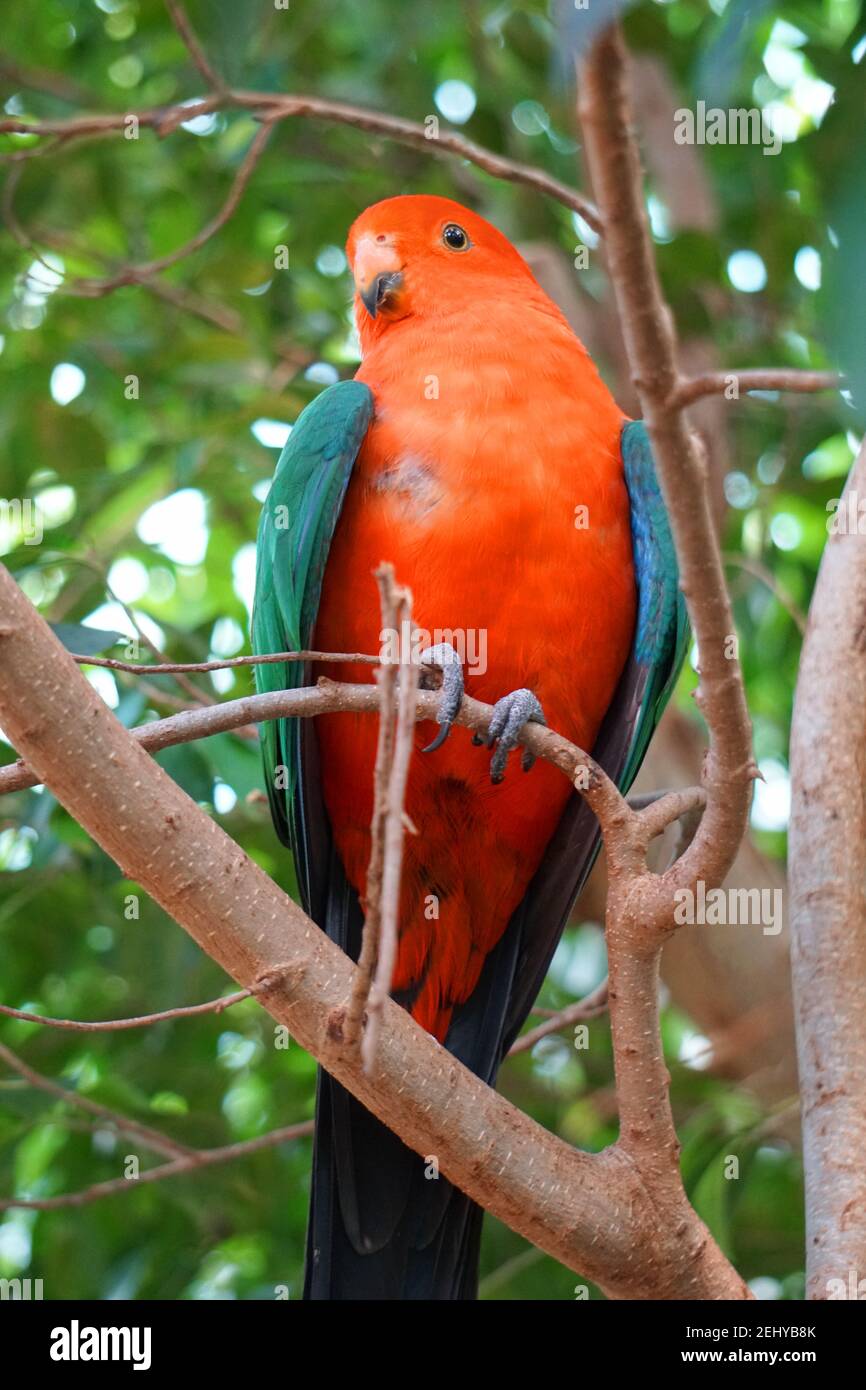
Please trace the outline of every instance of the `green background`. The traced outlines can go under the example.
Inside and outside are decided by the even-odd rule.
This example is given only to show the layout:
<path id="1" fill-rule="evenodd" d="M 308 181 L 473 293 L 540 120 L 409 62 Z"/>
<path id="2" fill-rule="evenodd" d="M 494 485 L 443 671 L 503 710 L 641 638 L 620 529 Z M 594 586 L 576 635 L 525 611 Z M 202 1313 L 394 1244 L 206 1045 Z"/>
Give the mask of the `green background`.
<path id="1" fill-rule="evenodd" d="M 248 650 L 246 601 L 260 497 L 276 461 L 273 422 L 289 423 L 322 386 L 355 370 L 343 245 L 348 225 L 366 205 L 397 192 L 441 192 L 476 207 L 518 242 L 552 246 L 569 266 L 582 233 L 564 207 L 457 161 L 301 118 L 279 125 L 236 214 L 209 243 L 160 278 L 165 293 L 135 286 L 95 299 L 68 293 L 76 280 L 171 252 L 218 210 L 256 127 L 248 115 L 230 111 L 164 138 L 86 140 L 15 165 L 15 227 L 7 222 L 0 276 L 0 496 L 38 499 L 48 525 L 39 547 L 5 527 L 6 562 L 49 620 L 129 633 L 131 616 L 174 659 L 195 661 Z M 676 0 L 632 6 L 625 22 L 631 49 L 663 63 L 684 102 L 770 107 L 789 136 L 775 158 L 754 147 L 716 147 L 700 153 L 715 213 L 704 227 L 676 225 L 662 174 L 647 151 L 659 271 L 684 341 L 710 343 L 720 364 L 847 368 L 854 396 L 767 396 L 727 406 L 725 550 L 764 564 L 800 608 L 806 609 L 826 535 L 827 500 L 839 496 L 864 420 L 864 207 L 862 18 L 857 0 L 772 4 Z M 291 4 L 217 2 L 189 7 L 210 58 L 229 80 L 250 89 L 313 92 L 449 128 L 585 187 L 561 28 L 542 3 Z M 42 1277 L 46 1298 L 273 1298 L 276 1285 L 299 1295 L 310 1156 L 308 1139 L 226 1166 L 144 1187 L 73 1211 L 0 1213 L 0 1275 Z M 0 798 L 0 998 L 6 1003 L 72 1019 L 130 1015 L 208 999 L 232 988 L 217 967 L 142 893 L 137 920 L 123 910 L 132 886 L 44 790 Z M 193 1146 L 214 1147 L 312 1116 L 315 1064 L 297 1045 L 275 1050 L 271 1019 L 251 1000 L 225 1013 L 97 1038 L 0 1019 L 0 1039 L 50 1077 Z M 726 1251 L 765 1296 L 803 1296 L 801 1158 L 751 1091 L 692 1063 L 694 1027 L 670 1002 L 663 1017 L 688 1192 Z M 125 111 L 196 97 L 204 85 L 157 0 L 46 0 L 6 12 L 0 90 L 8 115 L 62 118 L 83 110 Z M 43 1198 L 114 1177 L 136 1145 L 4 1072 L 0 1077 L 0 1192 Z M 557 1036 L 503 1067 L 501 1089 L 544 1124 L 578 1145 L 597 1150 L 616 1138 L 608 1020 L 599 1019 L 584 1052 Z M 762 581 L 734 568 L 731 578 L 758 757 L 781 792 L 800 635 L 790 616 Z M 225 734 L 160 756 L 163 765 L 283 887 L 292 890 L 292 865 L 270 829 L 255 743 Z M 577 1278 L 491 1219 L 485 1225 L 483 1297 L 572 1299 Z M 594 926 L 569 930 L 540 1003 L 557 1008 L 604 975 L 603 944 Z M 104 673 L 94 678 L 128 725 L 169 712 L 191 695 L 168 677 L 142 684 Z M 575 274 L 586 312 L 610 312 L 600 253 L 590 247 L 589 269 Z M 753 832 L 766 855 L 785 855 L 784 818 L 769 809 Z M 215 699 L 252 689 L 244 671 L 193 682 Z M 741 1181 L 724 1180 L 723 1156 L 740 1156 Z M 5 135 L 0 150 L 15 155 L 34 141 Z M 680 701 L 693 719 L 691 671 L 683 677 Z M 274 269 L 277 246 L 288 247 L 289 269 Z M 600 360 L 608 381 L 619 387 L 614 361 Z M 823 83 L 836 95 L 823 114 Z"/>

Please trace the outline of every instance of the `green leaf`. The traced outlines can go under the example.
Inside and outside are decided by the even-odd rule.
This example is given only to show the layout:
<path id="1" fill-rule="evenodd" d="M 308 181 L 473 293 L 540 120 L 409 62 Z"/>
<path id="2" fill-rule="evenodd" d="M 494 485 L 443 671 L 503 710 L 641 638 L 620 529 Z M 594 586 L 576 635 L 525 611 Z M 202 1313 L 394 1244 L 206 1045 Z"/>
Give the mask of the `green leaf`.
<path id="1" fill-rule="evenodd" d="M 202 802 L 211 801 L 213 787 L 213 776 L 204 755 L 192 745 L 178 745 L 163 750 L 156 754 L 156 760 L 174 781 L 196 801 Z"/>
<path id="2" fill-rule="evenodd" d="M 52 631 L 67 650 L 78 655 L 92 656 L 101 654 L 115 645 L 123 636 L 120 632 L 99 629 L 74 623 L 51 624 Z"/>

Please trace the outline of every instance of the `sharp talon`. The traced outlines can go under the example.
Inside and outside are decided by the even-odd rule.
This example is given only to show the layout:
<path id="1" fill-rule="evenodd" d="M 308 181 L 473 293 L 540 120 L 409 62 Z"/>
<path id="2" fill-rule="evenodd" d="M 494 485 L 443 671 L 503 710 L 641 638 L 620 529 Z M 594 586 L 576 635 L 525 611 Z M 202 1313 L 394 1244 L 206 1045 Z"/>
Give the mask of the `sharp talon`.
<path id="1" fill-rule="evenodd" d="M 500 746 L 496 751 L 491 761 L 490 772 L 491 782 L 496 786 L 504 780 L 504 775 L 507 758 L 507 750 L 503 750 Z"/>
<path id="2" fill-rule="evenodd" d="M 486 742 L 488 747 L 497 744 L 490 766 L 491 782 L 496 786 L 503 781 L 509 753 L 518 746 L 520 732 L 527 722 L 547 723 L 541 705 L 532 692 L 521 688 L 496 702 L 486 738 L 477 734 L 472 741 L 478 744 Z M 520 762 L 524 772 L 530 771 L 536 760 L 535 755 L 525 748 Z"/>
<path id="3" fill-rule="evenodd" d="M 439 668 L 441 672 L 441 693 L 437 718 L 440 729 L 434 738 L 422 751 L 426 753 L 435 751 L 442 746 L 448 737 L 455 717 L 463 700 L 464 686 L 462 662 L 453 646 L 448 643 L 441 643 L 422 652 L 419 659 L 422 665 Z"/>
<path id="4" fill-rule="evenodd" d="M 424 753 L 429 753 L 435 751 L 444 744 L 451 730 L 452 725 L 450 721 L 446 722 L 442 722 L 439 732 L 430 743 L 421 750 Z"/>

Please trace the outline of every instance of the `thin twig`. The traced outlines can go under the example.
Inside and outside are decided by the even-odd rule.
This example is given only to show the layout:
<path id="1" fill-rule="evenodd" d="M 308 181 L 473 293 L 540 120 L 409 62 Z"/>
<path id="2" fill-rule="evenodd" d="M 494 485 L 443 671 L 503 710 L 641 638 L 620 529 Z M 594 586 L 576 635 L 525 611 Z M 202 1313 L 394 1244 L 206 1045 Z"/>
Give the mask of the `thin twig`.
<path id="1" fill-rule="evenodd" d="M 635 380 L 676 547 L 680 576 L 700 654 L 700 682 L 695 698 L 710 730 L 710 746 L 702 773 L 708 804 L 693 845 L 665 878 L 655 883 L 654 904 L 643 902 L 646 917 L 669 901 L 671 888 L 693 887 L 698 877 L 720 883 L 732 863 L 746 827 L 752 780 L 756 772 L 741 671 L 730 651 L 730 637 L 735 631 L 705 480 L 704 465 L 682 412 L 670 406 L 678 385 L 675 333 L 670 309 L 663 298 L 645 206 L 639 154 L 632 135 L 633 121 L 627 94 L 625 45 L 619 27 L 615 24 L 598 39 L 580 74 L 580 105 L 586 153 L 595 191 L 604 212 L 607 230 L 605 246 L 632 374 Z"/>
<path id="2" fill-rule="evenodd" d="M 620 1125 L 616 1151 L 636 1167 L 654 1203 L 681 1232 L 691 1226 L 692 1249 L 712 1261 L 725 1298 L 749 1298 L 746 1284 L 726 1262 L 687 1200 L 679 1172 L 679 1146 L 670 1099 L 670 1080 L 661 1039 L 658 993 L 659 963 L 663 944 L 676 928 L 675 893 L 680 884 L 693 891 L 698 878 L 718 884 L 733 862 L 746 826 L 754 764 L 742 678 L 736 660 L 730 659 L 729 636 L 734 630 L 701 457 L 681 411 L 671 404 L 678 384 L 674 321 L 661 289 L 644 199 L 643 178 L 627 84 L 627 53 L 619 24 L 604 29 L 579 67 L 580 111 L 588 166 L 606 223 L 605 248 L 631 372 L 638 393 L 673 534 L 682 585 L 700 652 L 699 706 L 707 719 L 711 742 L 701 778 L 707 801 L 695 838 L 681 859 L 661 875 L 650 874 L 645 860 L 648 842 L 673 816 L 695 808 L 695 798 L 672 792 L 636 814 L 625 809 L 616 834 L 604 831 L 609 873 L 606 927 L 612 1043 Z"/>
<path id="3" fill-rule="evenodd" d="M 187 49 L 193 62 L 209 88 L 216 92 L 225 90 L 225 83 L 208 59 L 180 0 L 166 0 L 166 6 L 172 21 Z"/>
<path id="4" fill-rule="evenodd" d="M 190 290 L 169 282 L 154 279 L 142 283 L 142 288 L 157 298 L 184 312 L 197 317 L 234 336 L 240 335 L 244 329 L 244 321 L 240 313 L 226 305 L 211 298 L 206 299 Z M 67 233 L 40 228 L 31 233 L 25 230 L 17 219 L 12 205 L 13 224 L 9 229 L 18 241 L 33 251 L 34 256 L 47 265 L 34 245 L 38 241 L 66 255 L 71 250 L 80 257 L 96 261 L 106 269 L 119 270 L 121 263 Z M 7 197 L 4 204 L 8 213 L 12 200 Z M 57 274 L 56 266 L 46 265 L 53 275 Z M 57 286 L 57 292 L 63 294 L 65 290 L 63 284 Z M 285 355 L 277 342 L 276 349 Z"/>
<path id="5" fill-rule="evenodd" d="M 815 371 L 781 368 L 736 369 L 731 367 L 725 371 L 707 372 L 692 378 L 678 378 L 669 401 L 670 408 L 681 409 L 708 395 L 722 395 L 729 399 L 739 399 L 740 394 L 755 391 L 785 391 L 811 393 L 839 389 L 844 383 L 839 373 L 830 371 Z M 729 390 L 735 382 L 738 394 L 732 397 Z"/>
<path id="6" fill-rule="evenodd" d="M 363 900 L 364 920 L 361 949 L 343 1026 L 344 1042 L 350 1047 L 359 1039 L 379 956 L 382 913 L 382 887 L 385 846 L 385 828 L 388 806 L 388 787 L 394 754 L 397 675 L 399 668 L 396 663 L 382 662 L 374 673 L 379 692 L 379 720 L 373 791 L 373 811 L 371 821 L 371 845 Z M 399 631 L 392 567 L 382 565 L 376 573 L 380 598 L 382 634 Z"/>
<path id="7" fill-rule="evenodd" d="M 253 997 L 270 985 L 269 981 L 256 988 L 246 989 L 209 1001 L 194 1005 L 180 1006 L 146 1015 L 119 1019 L 95 1021 L 70 1020 L 45 1016 L 0 1004 L 0 1015 L 57 1029 L 85 1032 L 121 1031 L 149 1026 L 170 1020 L 186 1018 L 209 1013 L 219 1013 L 247 998 Z"/>
<path id="8" fill-rule="evenodd" d="M 314 651 L 289 651 L 259 655 L 247 655 L 198 663 L 167 663 L 153 664 L 127 663 L 114 658 L 98 657 L 79 654 L 70 654 L 78 664 L 98 666 L 135 675 L 165 675 L 181 673 L 203 673 L 239 667 L 288 662 L 315 662 L 325 664 L 378 664 L 380 656 L 360 653 L 330 653 Z"/>
<path id="9" fill-rule="evenodd" d="M 654 838 L 660 835 L 671 825 L 695 813 L 702 812 L 706 805 L 707 798 L 704 788 L 692 787 L 668 792 L 659 797 L 655 797 L 642 811 L 639 818 L 647 844 Z"/>
<path id="10" fill-rule="evenodd" d="M 788 614 L 799 630 L 801 634 L 805 635 L 807 623 L 806 617 L 793 598 L 768 567 L 756 559 L 734 552 L 723 552 L 722 557 L 725 564 L 737 567 L 751 575 L 765 585 Z"/>
<path id="11" fill-rule="evenodd" d="M 273 125 L 287 119 L 300 117 L 353 127 L 432 154 L 445 154 L 467 161 L 498 178 L 529 187 L 579 214 L 596 231 L 604 233 L 603 219 L 598 209 L 576 190 L 535 167 L 506 158 L 450 131 L 431 136 L 429 127 L 388 114 L 314 97 L 225 89 L 209 63 L 179 3 L 167 0 L 172 17 L 201 73 L 208 74 L 213 91 L 196 101 L 133 113 L 81 116 L 64 120 L 25 121 L 15 117 L 0 120 L 0 131 L 50 136 L 52 149 L 78 139 L 125 130 L 130 115 L 162 137 L 193 118 L 228 108 L 243 108 L 265 122 L 237 175 L 228 198 L 220 212 L 187 243 L 155 261 L 122 267 L 113 275 L 99 279 L 82 278 L 63 286 L 64 292 L 95 298 L 127 285 L 139 285 L 233 332 L 237 322 L 228 310 L 218 314 L 203 302 L 180 302 L 184 292 L 172 287 L 155 288 L 154 276 L 201 247 L 228 221 L 238 206 Z M 768 368 L 706 373 L 694 378 L 676 378 L 668 404 L 678 410 L 707 394 L 726 394 L 734 377 L 743 391 L 762 390 L 818 391 L 839 388 L 842 380 L 837 373 Z M 5 191 L 5 210 L 10 229 L 19 241 L 32 247 L 32 241 L 15 216 L 12 202 L 16 181 L 8 180 Z M 40 146 L 0 157 L 18 164 L 44 152 Z"/>
<path id="12" fill-rule="evenodd" d="M 290 717 L 309 717 L 332 712 L 378 713 L 380 696 L 376 684 L 341 684 L 323 677 L 312 687 L 250 695 L 216 705 L 184 711 L 128 730 L 142 748 L 151 753 L 250 724 Z M 613 783 L 585 751 L 542 725 L 528 723 L 518 734 L 520 744 L 559 767 L 572 783 L 581 769 L 589 775 L 581 778 L 578 789 L 604 823 L 620 814 L 633 815 Z M 479 733 L 487 732 L 494 708 L 490 705 L 466 696 L 454 717 L 454 724 Z M 36 776 L 21 759 L 0 769 L 0 795 L 39 784 Z M 415 696 L 415 720 L 436 720 L 440 693 L 418 689 Z"/>
<path id="13" fill-rule="evenodd" d="M 120 1130 L 136 1137 L 149 1149 L 175 1159 L 190 1159 L 196 1151 L 128 1117 L 121 1115 L 73 1090 L 68 1089 L 33 1069 L 8 1047 L 0 1043 L 0 1058 L 34 1087 L 61 1101 L 67 1102 L 105 1123 L 110 1123 Z"/>
<path id="14" fill-rule="evenodd" d="M 180 310 L 213 325 L 234 336 L 240 335 L 244 327 L 244 321 L 240 314 L 226 306 L 205 298 L 179 286 L 163 281 L 153 279 L 142 281 L 142 287 L 150 293 Z"/>
<path id="15" fill-rule="evenodd" d="M 367 1006 L 367 1024 L 362 1043 L 362 1055 L 365 1071 L 369 1074 L 373 1069 L 384 1007 L 390 995 L 397 953 L 403 844 L 406 827 L 405 795 L 414 737 L 415 715 L 421 667 L 410 659 L 401 663 L 396 722 L 381 818 L 382 848 L 378 938 L 375 974 Z M 383 614 L 387 611 L 394 619 L 391 631 L 407 631 L 411 624 L 411 591 L 395 583 L 393 567 L 384 563 L 375 573 L 382 598 Z M 380 672 L 389 670 L 389 666 L 381 666 Z"/>
<path id="16" fill-rule="evenodd" d="M 607 1011 L 608 1001 L 608 982 L 606 978 L 590 994 L 557 1012 L 545 1021 L 518 1038 L 511 1047 L 507 1055 L 513 1056 L 532 1049 L 540 1041 L 551 1034 L 572 1027 L 576 1024 L 597 1018 Z"/>
<path id="17" fill-rule="evenodd" d="M 228 195 L 219 211 L 190 239 L 169 253 L 148 262 L 124 266 L 115 275 L 94 279 L 82 278 L 64 285 L 66 292 L 84 297 L 99 297 L 119 288 L 144 282 L 181 261 L 199 249 L 217 233 L 231 218 L 239 205 L 244 192 L 269 140 L 274 124 L 273 120 L 266 120 L 257 131 L 235 175 Z"/>
<path id="18" fill-rule="evenodd" d="M 162 663 L 166 663 L 166 655 L 154 641 L 152 637 L 147 635 L 142 628 L 134 608 L 115 593 L 110 584 L 108 573 L 102 564 L 97 563 L 96 570 L 102 574 L 107 595 L 121 606 L 141 643 L 150 649 Z M 212 695 L 201 690 L 182 673 L 175 673 L 175 682 L 183 690 L 200 706 L 211 705 L 216 702 Z"/>
<path id="19" fill-rule="evenodd" d="M 188 1155 L 139 1173 L 136 1178 L 120 1177 L 96 1184 L 84 1190 L 41 1199 L 13 1198 L 0 1198 L 0 1211 L 18 1208 L 44 1211 L 83 1206 L 108 1197 L 133 1190 L 143 1183 L 152 1183 L 207 1167 L 233 1161 L 271 1147 L 312 1135 L 315 1121 L 309 1120 L 272 1131 L 256 1138 L 209 1150 L 191 1150 Z"/>
<path id="20" fill-rule="evenodd" d="M 151 108 L 135 113 L 139 125 L 164 135 L 197 116 L 233 108 L 244 109 L 271 122 L 300 117 L 352 127 L 433 154 L 446 154 L 469 162 L 496 177 L 530 187 L 580 214 L 596 231 L 601 229 L 600 215 L 591 202 L 573 188 L 537 168 L 507 158 L 448 130 L 431 138 L 430 127 L 392 115 L 318 97 L 231 89 L 181 105 Z M 26 120 L 16 117 L 0 118 L 0 133 L 18 133 L 56 137 L 61 144 L 85 137 L 113 134 L 126 128 L 130 113 L 113 113 L 109 115 L 90 114 L 64 120 Z M 18 151 L 18 156 L 33 157 L 36 150 Z"/>
<path id="21" fill-rule="evenodd" d="M 100 97 L 68 76 L 49 69 L 23 66 L 3 55 L 0 59 L 0 81 L 42 93 L 71 105 L 82 105 L 90 107 L 101 104 Z"/>
<path id="22" fill-rule="evenodd" d="M 146 680 L 142 680 L 138 682 L 132 680 L 126 688 L 131 689 L 135 687 L 142 693 L 146 695 L 151 703 L 155 705 L 163 705 L 176 711 L 195 709 L 202 707 L 202 702 L 198 700 L 188 700 L 164 690 Z M 126 674 L 120 671 L 121 675 Z"/>
<path id="23" fill-rule="evenodd" d="M 652 804 L 668 794 L 671 789 L 667 788 L 663 788 L 644 793 L 630 793 L 627 799 L 629 807 L 632 811 L 638 812 L 642 811 Z"/>
<path id="24" fill-rule="evenodd" d="M 522 1115 L 421 1031 L 394 1002 L 386 1002 L 375 1076 L 365 1075 L 356 1050 L 333 1046 L 326 1025 L 331 1010 L 344 1005 L 351 991 L 352 963 L 241 849 L 151 760 L 106 707 L 4 568 L 0 565 L 0 721 L 56 797 L 133 882 L 139 882 L 242 987 L 289 958 L 293 969 L 267 997 L 267 1010 L 366 1107 L 418 1153 L 438 1155 L 442 1173 L 475 1200 L 613 1297 L 712 1298 L 747 1294 L 679 1189 L 668 1193 L 678 1169 L 670 1153 L 667 1183 L 637 1168 L 632 1153 L 619 1146 L 597 1155 L 578 1152 Z M 578 767 L 589 771 L 583 794 L 601 820 L 603 832 L 616 855 L 617 824 L 628 829 L 635 814 L 593 761 L 539 724 L 520 732 L 523 745 L 546 755 L 573 783 Z M 489 728 L 492 709 L 466 697 L 455 722 Z M 346 695 L 340 687 L 325 681 L 301 702 L 308 713 Z M 376 713 L 379 691 L 371 684 L 351 688 L 350 706 Z M 415 705 L 427 720 L 435 716 L 440 692 L 419 690 Z M 221 714 L 218 707 L 174 717 L 193 721 Z"/>

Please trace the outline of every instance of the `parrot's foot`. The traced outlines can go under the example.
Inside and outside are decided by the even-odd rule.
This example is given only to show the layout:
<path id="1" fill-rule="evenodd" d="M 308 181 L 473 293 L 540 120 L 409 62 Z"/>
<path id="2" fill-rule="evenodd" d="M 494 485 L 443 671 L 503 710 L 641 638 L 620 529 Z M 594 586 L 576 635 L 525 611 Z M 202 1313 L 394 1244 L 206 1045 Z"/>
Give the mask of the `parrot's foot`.
<path id="1" fill-rule="evenodd" d="M 428 689 L 440 688 L 437 677 L 441 675 L 441 695 L 437 715 L 437 722 L 440 727 L 438 735 L 421 751 L 428 753 L 440 748 L 447 738 L 464 695 L 463 667 L 459 655 L 450 643 L 442 643 L 423 650 L 419 659 L 423 667 L 431 668 L 422 672 L 421 687 Z"/>
<path id="2" fill-rule="evenodd" d="M 502 782 L 509 753 L 518 746 L 519 732 L 528 721 L 547 725 L 541 704 L 529 689 L 517 689 L 496 702 L 487 735 L 474 734 L 472 742 L 477 745 L 486 744 L 489 748 L 497 741 L 497 746 L 491 761 L 490 772 L 492 783 L 497 784 Z M 528 749 L 524 749 L 522 757 L 522 768 L 527 773 L 534 764 L 537 758 Z"/>

